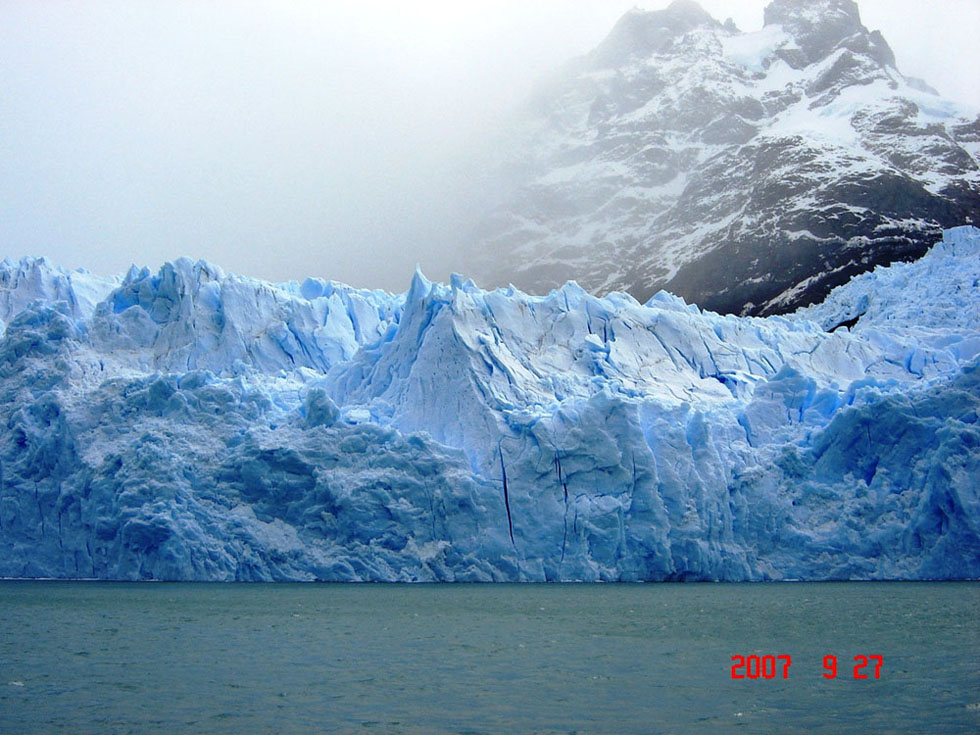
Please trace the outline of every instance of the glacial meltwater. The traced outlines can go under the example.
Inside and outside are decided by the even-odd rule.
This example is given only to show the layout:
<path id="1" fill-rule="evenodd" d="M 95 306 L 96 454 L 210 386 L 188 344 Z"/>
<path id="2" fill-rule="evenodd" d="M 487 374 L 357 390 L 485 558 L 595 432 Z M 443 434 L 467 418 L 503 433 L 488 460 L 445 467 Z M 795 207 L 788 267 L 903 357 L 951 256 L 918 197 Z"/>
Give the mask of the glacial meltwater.
<path id="1" fill-rule="evenodd" d="M 61 582 L 1 582 L 0 587 L 0 732 L 7 733 L 609 733 L 977 733 L 980 723 L 980 583 L 853 583 L 561 585 L 209 584 Z M 733 672 L 733 656 L 745 657 Z"/>

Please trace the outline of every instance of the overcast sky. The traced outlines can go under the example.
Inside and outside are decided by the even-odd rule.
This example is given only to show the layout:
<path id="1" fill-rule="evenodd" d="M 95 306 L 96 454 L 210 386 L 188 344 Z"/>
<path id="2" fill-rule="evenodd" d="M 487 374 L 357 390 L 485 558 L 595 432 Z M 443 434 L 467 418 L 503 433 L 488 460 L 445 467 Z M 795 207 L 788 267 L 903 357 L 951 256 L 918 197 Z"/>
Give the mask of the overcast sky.
<path id="1" fill-rule="evenodd" d="M 0 256 L 47 255 L 60 265 L 116 274 L 134 263 L 155 266 L 181 255 L 209 259 L 228 270 L 278 281 L 315 275 L 367 286 L 404 290 L 416 261 L 433 277 L 446 278 L 446 252 L 458 240 L 446 202 L 456 202 L 469 180 L 459 158 L 524 97 L 537 77 L 597 45 L 633 0 L 361 0 L 322 2 L 73 2 L 0 0 Z M 865 26 L 883 31 L 904 73 L 923 78 L 949 97 L 980 107 L 980 0 L 859 0 Z M 701 4 L 721 21 L 730 15 L 743 31 L 761 29 L 764 0 L 702 0 Z M 649 0 L 638 5 L 651 10 L 666 6 L 665 0 Z"/>

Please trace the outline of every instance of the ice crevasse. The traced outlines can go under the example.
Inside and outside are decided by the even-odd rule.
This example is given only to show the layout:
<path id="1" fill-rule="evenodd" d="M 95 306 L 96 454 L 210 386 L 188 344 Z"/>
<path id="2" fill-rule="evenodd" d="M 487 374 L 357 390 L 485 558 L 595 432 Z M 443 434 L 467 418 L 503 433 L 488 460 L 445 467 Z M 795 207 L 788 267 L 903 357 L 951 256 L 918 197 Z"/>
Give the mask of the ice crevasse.
<path id="1" fill-rule="evenodd" d="M 980 229 L 954 228 L 921 260 L 876 269 L 833 291 L 824 302 L 784 317 L 744 318 L 707 313 L 662 291 L 644 305 L 619 292 L 598 299 L 571 282 L 543 297 L 509 289 L 486 291 L 456 276 L 444 285 L 415 274 L 407 293 L 395 295 L 319 280 L 274 284 L 228 274 L 212 264 L 183 260 L 110 278 L 63 270 L 40 258 L 0 263 L 0 576 L 117 579 L 487 581 L 602 580 L 939 579 L 980 577 Z"/>

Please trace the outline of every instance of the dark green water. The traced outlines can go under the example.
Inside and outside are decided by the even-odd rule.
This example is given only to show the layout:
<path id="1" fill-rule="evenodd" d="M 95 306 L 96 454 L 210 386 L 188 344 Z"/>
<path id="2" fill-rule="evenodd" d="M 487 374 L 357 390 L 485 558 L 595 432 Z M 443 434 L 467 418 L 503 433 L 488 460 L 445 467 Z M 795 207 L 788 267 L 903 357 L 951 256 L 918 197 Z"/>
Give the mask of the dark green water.
<path id="1" fill-rule="evenodd" d="M 265 733 L 803 733 L 978 733 L 980 722 L 980 583 L 703 585 L 252 585 L 5 582 L 0 583 L 0 733 Z M 733 655 L 791 654 L 789 678 L 731 680 Z M 854 680 L 852 658 L 858 654 L 884 656 L 880 679 Z M 829 653 L 839 657 L 838 678 L 824 680 L 822 660 Z"/>

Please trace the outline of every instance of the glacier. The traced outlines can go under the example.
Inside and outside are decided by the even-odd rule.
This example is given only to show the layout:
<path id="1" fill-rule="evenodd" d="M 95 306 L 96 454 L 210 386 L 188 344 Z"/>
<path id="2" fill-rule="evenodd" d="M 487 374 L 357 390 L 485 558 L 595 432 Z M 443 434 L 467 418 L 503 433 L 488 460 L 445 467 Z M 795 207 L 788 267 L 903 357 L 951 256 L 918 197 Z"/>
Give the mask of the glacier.
<path id="1" fill-rule="evenodd" d="M 360 289 L 320 279 L 274 284 L 230 274 L 211 264 L 184 259 L 109 279 L 31 258 L 0 262 L 0 577 L 196 580 L 465 581 L 563 581 L 947 579 L 980 578 L 980 229 L 953 228 L 920 260 L 877 268 L 832 291 L 826 301 L 782 317 L 719 316 L 661 291 L 643 305 L 622 292 L 596 298 L 572 282 L 541 297 L 510 288 L 487 291 L 456 275 L 444 285 L 417 273 L 403 295 Z"/>

